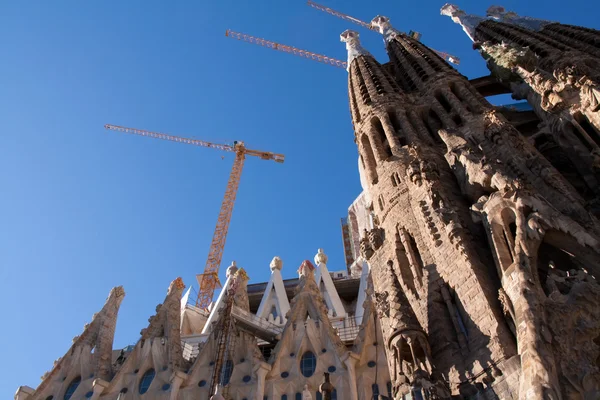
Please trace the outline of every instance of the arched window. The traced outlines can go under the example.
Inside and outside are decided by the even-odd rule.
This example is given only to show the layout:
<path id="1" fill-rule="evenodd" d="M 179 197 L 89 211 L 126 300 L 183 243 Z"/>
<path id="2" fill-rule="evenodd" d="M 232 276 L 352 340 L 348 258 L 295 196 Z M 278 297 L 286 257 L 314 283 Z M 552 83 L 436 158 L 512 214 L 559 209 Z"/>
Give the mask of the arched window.
<path id="1" fill-rule="evenodd" d="M 302 400 L 302 393 L 298 392 L 297 394 L 296 392 L 295 399 L 296 400 Z"/>
<path id="2" fill-rule="evenodd" d="M 140 381 L 139 386 L 139 394 L 143 394 L 147 392 L 155 376 L 155 369 L 151 368 L 145 372 Z"/>
<path id="3" fill-rule="evenodd" d="M 331 394 L 331 400 L 337 400 L 337 390 L 334 388 Z"/>
<path id="4" fill-rule="evenodd" d="M 387 387 L 388 395 L 389 399 L 393 399 L 392 392 L 392 384 L 391 382 L 387 382 Z"/>
<path id="5" fill-rule="evenodd" d="M 74 378 L 69 385 L 66 390 L 64 396 L 64 400 L 68 400 L 72 397 L 79 385 L 81 381 L 81 377 L 79 376 L 75 378 Z"/>
<path id="6" fill-rule="evenodd" d="M 316 369 L 316 365 L 317 361 L 315 354 L 310 351 L 305 352 L 300 361 L 300 368 L 303 376 L 307 377 L 311 377 L 314 373 Z"/>
<path id="7" fill-rule="evenodd" d="M 229 382 L 232 375 L 233 369 L 233 361 L 231 360 L 227 360 L 225 364 L 221 381 L 223 386 L 226 386 Z"/>
<path id="8" fill-rule="evenodd" d="M 288 398 L 286 394 L 285 394 L 281 396 L 281 400 L 288 400 Z"/>

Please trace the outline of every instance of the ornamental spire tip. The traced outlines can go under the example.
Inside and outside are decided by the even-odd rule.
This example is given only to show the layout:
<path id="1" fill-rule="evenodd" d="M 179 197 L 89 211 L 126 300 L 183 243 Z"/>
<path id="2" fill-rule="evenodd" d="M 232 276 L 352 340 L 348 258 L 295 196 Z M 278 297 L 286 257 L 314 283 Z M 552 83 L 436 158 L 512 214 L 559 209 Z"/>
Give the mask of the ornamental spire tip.
<path id="1" fill-rule="evenodd" d="M 348 52 L 348 59 L 347 63 L 349 72 L 352 61 L 359 56 L 364 55 L 370 55 L 370 53 L 364 49 L 360 43 L 359 36 L 358 32 L 351 30 L 346 30 L 340 34 L 340 41 L 346 43 L 346 48 Z"/>

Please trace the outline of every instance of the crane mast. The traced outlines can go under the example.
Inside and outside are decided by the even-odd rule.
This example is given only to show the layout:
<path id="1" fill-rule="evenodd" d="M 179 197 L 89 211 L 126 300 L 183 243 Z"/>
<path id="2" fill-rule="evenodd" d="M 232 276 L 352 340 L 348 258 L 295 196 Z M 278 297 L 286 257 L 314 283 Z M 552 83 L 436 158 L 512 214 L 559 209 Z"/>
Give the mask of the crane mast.
<path id="1" fill-rule="evenodd" d="M 218 275 L 234 205 L 246 156 L 250 155 L 265 160 L 272 160 L 279 163 L 284 163 L 284 155 L 276 153 L 247 149 L 243 142 L 236 142 L 232 145 L 219 144 L 161 133 L 114 125 L 106 124 L 105 128 L 109 130 L 166 140 L 236 153 L 232 169 L 230 173 L 223 201 L 220 210 L 205 267 L 204 272 L 197 275 L 199 289 L 196 307 L 207 309 L 211 302 L 216 288 L 220 286 L 220 281 Z"/>
<path id="2" fill-rule="evenodd" d="M 212 301 L 215 289 L 220 286 L 220 281 L 218 276 L 219 268 L 221 263 L 230 222 L 245 159 L 245 153 L 240 149 L 236 154 L 231 172 L 230 173 L 226 190 L 221 206 L 204 271 L 202 274 L 197 275 L 200 289 L 198 295 L 196 306 L 206 310 Z"/>

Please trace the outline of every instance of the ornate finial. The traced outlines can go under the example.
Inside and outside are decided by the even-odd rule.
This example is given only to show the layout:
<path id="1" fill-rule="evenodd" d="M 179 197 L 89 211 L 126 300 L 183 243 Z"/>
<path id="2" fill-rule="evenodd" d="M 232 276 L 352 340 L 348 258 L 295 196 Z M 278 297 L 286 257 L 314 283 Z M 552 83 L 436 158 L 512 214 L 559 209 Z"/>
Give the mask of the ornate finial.
<path id="1" fill-rule="evenodd" d="M 112 288 L 109 294 L 108 298 L 110 298 L 112 296 L 121 297 L 125 296 L 125 292 L 123 286 L 119 286 Z"/>
<path id="2" fill-rule="evenodd" d="M 370 53 L 363 48 L 360 43 L 359 35 L 356 31 L 350 30 L 345 30 L 340 36 L 340 41 L 345 42 L 348 54 L 347 68 L 349 72 L 350 66 L 352 61 L 359 56 L 364 55 L 370 55 Z"/>
<path id="3" fill-rule="evenodd" d="M 281 271 L 283 263 L 280 257 L 279 256 L 275 256 L 272 260 L 270 264 L 270 267 L 271 271 L 277 270 Z"/>
<path id="4" fill-rule="evenodd" d="M 538 31 L 542 29 L 546 24 L 552 23 L 552 21 L 545 20 L 528 17 L 523 17 L 514 12 L 510 11 L 507 12 L 504 7 L 500 6 L 492 5 L 487 9 L 486 14 L 489 17 L 495 20 L 506 23 L 517 25 L 530 30 Z"/>
<path id="5" fill-rule="evenodd" d="M 384 36 L 384 41 L 387 43 L 395 38 L 399 33 L 396 29 L 393 28 L 388 17 L 382 16 L 376 16 L 371 22 L 372 25 L 378 28 L 380 33 Z"/>
<path id="6" fill-rule="evenodd" d="M 231 265 L 227 268 L 226 272 L 226 276 L 227 278 L 234 274 L 238 271 L 238 268 L 235 261 L 232 261 Z"/>
<path id="7" fill-rule="evenodd" d="M 321 248 L 319 248 L 317 253 L 314 258 L 315 265 L 316 264 L 318 265 L 323 264 L 327 264 L 328 258 Z"/>
<path id="8" fill-rule="evenodd" d="M 242 281 L 246 282 L 250 279 L 249 278 L 246 272 L 243 268 L 239 268 L 235 274 L 234 276 L 238 282 L 242 282 Z"/>
<path id="9" fill-rule="evenodd" d="M 467 14 L 457 6 L 451 3 L 447 3 L 440 9 L 441 15 L 445 15 L 450 17 L 456 23 L 462 26 L 463 30 L 469 37 L 473 41 L 475 41 L 475 30 L 478 24 L 484 20 L 484 18 L 475 15 Z"/>
<path id="10" fill-rule="evenodd" d="M 313 276 L 313 272 L 315 268 L 313 264 L 308 260 L 304 260 L 299 268 L 298 272 L 300 277 L 302 277 Z"/>
<path id="11" fill-rule="evenodd" d="M 185 287 L 185 285 L 181 277 L 179 277 L 175 279 L 174 284 L 177 289 L 184 289 Z"/>

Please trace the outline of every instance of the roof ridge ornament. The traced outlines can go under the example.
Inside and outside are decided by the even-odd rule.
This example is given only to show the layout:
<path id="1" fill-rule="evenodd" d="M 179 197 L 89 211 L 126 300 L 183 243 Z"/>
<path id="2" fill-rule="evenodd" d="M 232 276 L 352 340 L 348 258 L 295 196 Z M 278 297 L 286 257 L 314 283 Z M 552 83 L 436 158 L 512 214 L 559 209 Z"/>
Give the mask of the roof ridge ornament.
<path id="1" fill-rule="evenodd" d="M 474 43 L 475 40 L 475 28 L 486 18 L 471 14 L 468 14 L 457 6 L 450 3 L 446 3 L 440 10 L 441 15 L 449 16 L 456 23 L 462 26 L 463 30 L 467 35 Z"/>
<path id="2" fill-rule="evenodd" d="M 347 71 L 350 71 L 351 62 L 356 58 L 360 56 L 370 55 L 370 53 L 362 47 L 359 38 L 359 33 L 355 31 L 351 30 L 346 30 L 340 34 L 340 41 L 346 43 L 346 48 L 348 52 Z"/>

